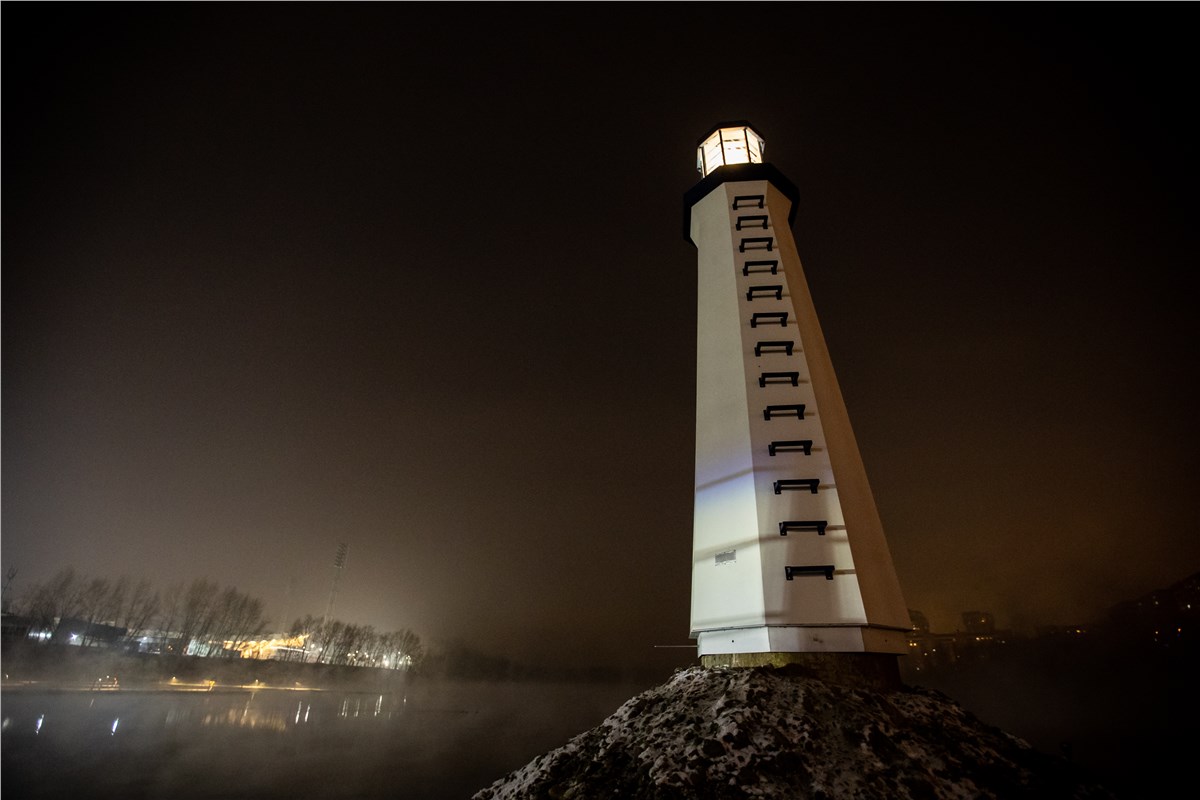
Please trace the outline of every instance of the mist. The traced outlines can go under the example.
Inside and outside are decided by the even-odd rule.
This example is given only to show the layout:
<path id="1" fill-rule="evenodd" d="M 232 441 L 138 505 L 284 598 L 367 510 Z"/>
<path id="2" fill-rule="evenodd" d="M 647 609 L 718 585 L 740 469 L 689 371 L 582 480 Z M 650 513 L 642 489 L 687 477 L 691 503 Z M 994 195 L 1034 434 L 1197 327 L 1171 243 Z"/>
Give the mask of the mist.
<path id="1" fill-rule="evenodd" d="M 3 710 L 3 765 L 5 794 L 25 798 L 211 798 L 342 797 L 351 798 L 418 797 L 433 800 L 461 799 L 600 722 L 644 686 L 627 684 L 420 680 L 393 691 L 294 691 L 273 689 L 182 692 L 5 692 Z"/>
<path id="2" fill-rule="evenodd" d="M 178 800 L 206 797 L 266 800 L 285 797 L 357 798 L 412 797 L 440 800 L 468 798 L 504 776 L 601 723 L 626 701 L 664 682 L 672 672 L 635 678 L 605 673 L 606 679 L 479 678 L 343 668 L 337 673 L 311 669 L 312 683 L 248 680 L 239 662 L 226 662 L 225 680 L 209 685 L 193 671 L 172 685 L 127 683 L 115 692 L 64 681 L 21 682 L 22 659 L 6 644 L 2 755 L 5 791 L 14 797 L 167 798 Z M 1198 742 L 1194 727 L 1198 704 L 1195 648 L 1175 649 L 1092 640 L 1064 641 L 1041 639 L 1007 645 L 978 660 L 962 659 L 953 668 L 913 670 L 913 661 L 900 660 L 905 683 L 942 692 L 982 721 L 1083 768 L 1122 799 L 1162 797 L 1180 780 Z M 118 659 L 97 657 L 92 672 L 117 673 Z M 177 661 L 220 675 L 220 660 Z"/>

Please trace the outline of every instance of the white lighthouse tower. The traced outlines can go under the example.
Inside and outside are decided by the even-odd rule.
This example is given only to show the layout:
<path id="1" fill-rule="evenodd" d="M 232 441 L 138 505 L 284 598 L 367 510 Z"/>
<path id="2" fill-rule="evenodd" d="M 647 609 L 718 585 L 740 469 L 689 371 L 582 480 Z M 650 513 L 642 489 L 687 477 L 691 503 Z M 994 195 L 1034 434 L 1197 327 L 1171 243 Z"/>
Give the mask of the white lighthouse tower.
<path id="1" fill-rule="evenodd" d="M 798 196 L 797 187 L 763 159 L 764 140 L 747 122 L 721 123 L 700 141 L 696 156 L 701 181 L 684 195 L 685 235 L 698 249 L 697 410 L 691 620 L 691 632 L 703 664 L 832 663 L 826 654 L 875 654 L 895 670 L 895 655 L 905 652 L 910 622 L 870 487 L 791 233 Z"/>

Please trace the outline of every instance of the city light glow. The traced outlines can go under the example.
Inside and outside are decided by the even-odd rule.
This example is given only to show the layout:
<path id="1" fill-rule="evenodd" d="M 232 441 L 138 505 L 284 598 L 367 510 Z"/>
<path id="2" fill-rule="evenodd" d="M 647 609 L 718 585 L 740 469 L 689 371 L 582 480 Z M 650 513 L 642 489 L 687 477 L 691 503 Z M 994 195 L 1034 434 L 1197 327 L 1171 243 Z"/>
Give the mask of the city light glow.
<path id="1" fill-rule="evenodd" d="M 239 642 L 227 641 L 223 643 L 225 649 L 238 651 L 241 658 L 252 659 L 269 659 L 275 657 L 279 650 L 303 650 L 309 634 L 305 634 L 284 638 L 276 638 Z"/>

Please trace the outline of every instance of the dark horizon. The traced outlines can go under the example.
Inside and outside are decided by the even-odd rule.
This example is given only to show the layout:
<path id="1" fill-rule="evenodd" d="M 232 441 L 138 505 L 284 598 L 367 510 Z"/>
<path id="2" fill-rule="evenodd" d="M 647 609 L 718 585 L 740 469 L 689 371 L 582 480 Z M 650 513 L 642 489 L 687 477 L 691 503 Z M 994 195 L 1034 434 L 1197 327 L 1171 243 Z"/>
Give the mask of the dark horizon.
<path id="1" fill-rule="evenodd" d="M 17 595 L 67 565 L 92 575 L 150 577 L 158 586 L 203 576 L 265 599 L 272 620 L 325 612 L 337 544 L 350 546 L 334 616 L 383 630 L 411 628 L 429 642 L 459 639 L 517 660 L 650 664 L 687 639 L 694 438 L 695 250 L 678 232 L 698 137 L 724 119 L 748 119 L 766 138 L 766 158 L 800 189 L 795 235 L 908 606 L 950 631 L 964 610 L 992 611 L 1003 628 L 1088 622 L 1114 604 L 1172 584 L 1200 568 L 1188 483 L 1195 472 L 1194 316 L 1188 307 L 1195 247 L 1192 124 L 1179 92 L 1194 72 L 1175 8 L 1135 6 L 1070 7 L 749 5 L 727 31 L 705 13 L 635 6 L 24 4 L 4 4 L 3 565 Z"/>

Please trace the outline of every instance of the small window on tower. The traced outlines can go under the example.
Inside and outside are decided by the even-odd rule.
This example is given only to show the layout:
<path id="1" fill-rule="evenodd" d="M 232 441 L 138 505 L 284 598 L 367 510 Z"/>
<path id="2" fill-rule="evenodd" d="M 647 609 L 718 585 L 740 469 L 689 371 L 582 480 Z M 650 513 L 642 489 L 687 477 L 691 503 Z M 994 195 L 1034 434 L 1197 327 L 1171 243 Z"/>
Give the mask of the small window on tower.
<path id="1" fill-rule="evenodd" d="M 786 441 L 773 441 L 769 443 L 768 448 L 769 456 L 774 457 L 779 453 L 784 452 L 802 452 L 806 456 L 811 455 L 813 442 L 812 440 L 788 440 Z"/>
<path id="2" fill-rule="evenodd" d="M 764 388 L 769 384 L 775 384 L 782 383 L 797 387 L 799 382 L 799 371 L 790 371 L 788 372 L 765 372 L 761 373 L 758 381 L 760 388 Z"/>
<path id="3" fill-rule="evenodd" d="M 756 296 L 760 296 L 771 297 L 777 300 L 782 299 L 782 285 L 760 285 L 749 287 L 746 294 L 748 302 L 754 300 Z"/>
<path id="4" fill-rule="evenodd" d="M 745 262 L 742 272 L 744 276 L 749 276 L 750 274 L 762 272 L 764 273 L 769 271 L 772 275 L 778 274 L 778 260 L 751 260 Z"/>
<path id="5" fill-rule="evenodd" d="M 761 229 L 765 230 L 769 227 L 767 215 L 742 215 L 737 218 L 736 225 L 736 230 L 751 229 Z"/>
<path id="6" fill-rule="evenodd" d="M 777 324 L 782 327 L 787 326 L 788 312 L 755 312 L 751 318 L 751 327 L 756 328 L 760 325 L 773 324 Z"/>
<path id="7" fill-rule="evenodd" d="M 770 420 L 775 417 L 794 416 L 803 420 L 805 413 L 805 404 L 791 404 L 787 405 L 769 405 L 763 410 L 764 420 Z"/>
<path id="8" fill-rule="evenodd" d="M 824 537 L 828 524 L 826 520 L 809 520 L 807 521 L 784 521 L 779 523 L 779 531 L 780 535 L 785 536 L 791 531 L 803 532 L 801 531 L 814 532 Z"/>
<path id="9" fill-rule="evenodd" d="M 773 237 L 747 237 L 742 239 L 739 245 L 739 252 L 745 252 L 748 250 L 762 250 L 773 251 Z"/>
<path id="10" fill-rule="evenodd" d="M 833 580 L 834 573 L 835 569 L 834 565 L 804 565 L 800 566 L 785 566 L 785 579 L 790 581 L 799 576 L 824 576 L 826 580 Z"/>
<path id="11" fill-rule="evenodd" d="M 765 199 L 764 195 L 751 195 L 749 196 L 735 196 L 732 208 L 735 210 L 745 207 L 749 207 L 764 208 Z"/>
<path id="12" fill-rule="evenodd" d="M 794 341 L 761 341 L 755 344 L 754 353 L 756 357 L 760 357 L 765 353 L 783 353 L 788 356 L 792 355 L 794 348 Z"/>
<path id="13" fill-rule="evenodd" d="M 774 494 L 778 495 L 784 491 L 795 490 L 802 490 L 806 489 L 813 494 L 817 494 L 819 486 L 819 479 L 815 478 L 808 478 L 806 479 L 783 479 L 774 481 L 773 486 Z"/>

